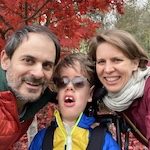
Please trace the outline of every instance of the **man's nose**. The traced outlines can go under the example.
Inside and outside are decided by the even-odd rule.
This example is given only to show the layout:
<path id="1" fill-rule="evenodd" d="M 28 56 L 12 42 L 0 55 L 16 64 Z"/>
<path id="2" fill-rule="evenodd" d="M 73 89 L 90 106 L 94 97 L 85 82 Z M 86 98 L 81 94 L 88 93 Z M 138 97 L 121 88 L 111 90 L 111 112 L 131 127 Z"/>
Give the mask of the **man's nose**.
<path id="1" fill-rule="evenodd" d="M 44 76 L 44 72 L 42 64 L 36 64 L 31 71 L 31 73 L 34 77 L 38 78 L 42 78 Z"/>

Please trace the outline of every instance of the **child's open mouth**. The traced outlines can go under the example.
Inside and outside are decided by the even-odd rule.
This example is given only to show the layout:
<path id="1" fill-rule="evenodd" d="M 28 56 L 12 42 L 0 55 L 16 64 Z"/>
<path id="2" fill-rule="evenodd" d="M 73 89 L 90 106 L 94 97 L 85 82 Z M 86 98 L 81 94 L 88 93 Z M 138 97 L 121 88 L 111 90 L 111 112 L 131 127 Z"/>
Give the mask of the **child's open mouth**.
<path id="1" fill-rule="evenodd" d="M 71 96 L 66 96 L 65 99 L 64 103 L 65 101 L 65 106 L 71 107 L 74 106 L 75 102 L 74 98 Z"/>

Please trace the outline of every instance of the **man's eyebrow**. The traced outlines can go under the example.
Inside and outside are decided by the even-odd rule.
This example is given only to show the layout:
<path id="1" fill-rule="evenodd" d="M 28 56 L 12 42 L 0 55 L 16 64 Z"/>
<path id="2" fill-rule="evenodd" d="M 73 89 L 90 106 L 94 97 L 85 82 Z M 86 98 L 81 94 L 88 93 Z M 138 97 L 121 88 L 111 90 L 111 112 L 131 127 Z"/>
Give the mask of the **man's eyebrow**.
<path id="1" fill-rule="evenodd" d="M 30 55 L 22 55 L 21 57 L 25 58 L 24 57 L 35 59 L 36 59 L 34 56 Z"/>
<path id="2" fill-rule="evenodd" d="M 23 55 L 22 57 L 30 58 L 36 60 L 37 60 L 37 58 L 31 55 Z M 46 60 L 42 63 L 48 63 L 52 65 L 56 64 L 55 63 L 55 62 L 47 60 Z"/>

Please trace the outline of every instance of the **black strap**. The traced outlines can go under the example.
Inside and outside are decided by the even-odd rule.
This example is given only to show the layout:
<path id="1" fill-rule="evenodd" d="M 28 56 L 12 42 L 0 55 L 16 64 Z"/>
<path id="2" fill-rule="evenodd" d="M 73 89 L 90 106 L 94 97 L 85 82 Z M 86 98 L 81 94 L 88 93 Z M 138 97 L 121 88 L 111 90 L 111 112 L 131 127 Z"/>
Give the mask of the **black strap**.
<path id="1" fill-rule="evenodd" d="M 90 139 L 86 150 L 102 150 L 103 148 L 104 141 L 106 132 L 106 128 L 104 127 L 98 126 L 94 128 L 91 132 Z"/>
<path id="2" fill-rule="evenodd" d="M 52 150 L 53 148 L 53 144 L 54 132 L 56 128 L 56 126 L 54 121 L 52 121 L 51 124 L 46 130 L 42 145 L 42 150 Z"/>
<path id="3" fill-rule="evenodd" d="M 86 149 L 87 150 L 102 150 L 103 148 L 104 141 L 106 132 L 106 128 L 99 126 L 95 127 L 90 133 L 90 137 L 88 145 Z M 52 150 L 53 148 L 53 144 L 54 132 L 56 128 L 55 124 L 54 123 L 53 121 L 50 126 L 46 129 L 46 131 L 43 142 L 42 146 L 42 150 Z"/>

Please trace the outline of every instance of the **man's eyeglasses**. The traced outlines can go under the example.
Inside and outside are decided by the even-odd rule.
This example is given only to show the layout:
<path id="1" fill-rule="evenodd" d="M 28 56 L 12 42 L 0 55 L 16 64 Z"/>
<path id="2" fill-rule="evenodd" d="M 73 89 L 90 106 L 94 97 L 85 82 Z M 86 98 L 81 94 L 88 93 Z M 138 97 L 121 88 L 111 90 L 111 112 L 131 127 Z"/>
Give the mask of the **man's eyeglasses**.
<path id="1" fill-rule="evenodd" d="M 64 88 L 71 82 L 72 83 L 75 89 L 82 88 L 86 85 L 87 81 L 88 83 L 89 81 L 87 78 L 79 76 L 75 77 L 73 79 L 69 79 L 68 77 L 57 78 L 57 80 L 55 77 L 54 82 L 56 84 L 57 88 L 62 89 L 60 88 Z"/>

